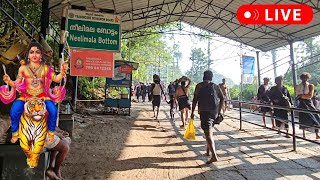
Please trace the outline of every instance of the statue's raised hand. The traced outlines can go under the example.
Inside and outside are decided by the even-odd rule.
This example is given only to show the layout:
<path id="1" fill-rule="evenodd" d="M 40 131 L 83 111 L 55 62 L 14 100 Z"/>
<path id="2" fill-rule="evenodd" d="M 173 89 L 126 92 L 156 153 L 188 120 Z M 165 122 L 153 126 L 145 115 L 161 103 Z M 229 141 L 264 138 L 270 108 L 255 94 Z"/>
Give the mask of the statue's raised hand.
<path id="1" fill-rule="evenodd" d="M 61 65 L 61 73 L 62 73 L 66 74 L 67 70 L 68 72 L 69 66 L 67 62 L 63 62 Z"/>
<path id="2" fill-rule="evenodd" d="M 10 76 L 7 74 L 6 73 L 3 77 L 3 81 L 7 84 L 11 81 Z"/>

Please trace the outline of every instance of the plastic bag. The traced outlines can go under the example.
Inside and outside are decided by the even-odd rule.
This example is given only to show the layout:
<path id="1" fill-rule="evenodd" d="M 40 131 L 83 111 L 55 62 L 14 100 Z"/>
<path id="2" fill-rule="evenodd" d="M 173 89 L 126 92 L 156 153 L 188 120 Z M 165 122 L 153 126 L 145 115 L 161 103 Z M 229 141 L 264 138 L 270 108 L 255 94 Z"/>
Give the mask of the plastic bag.
<path id="1" fill-rule="evenodd" d="M 195 140 L 196 138 L 195 133 L 194 120 L 192 119 L 190 119 L 188 126 L 184 134 L 184 138 L 188 140 Z"/>

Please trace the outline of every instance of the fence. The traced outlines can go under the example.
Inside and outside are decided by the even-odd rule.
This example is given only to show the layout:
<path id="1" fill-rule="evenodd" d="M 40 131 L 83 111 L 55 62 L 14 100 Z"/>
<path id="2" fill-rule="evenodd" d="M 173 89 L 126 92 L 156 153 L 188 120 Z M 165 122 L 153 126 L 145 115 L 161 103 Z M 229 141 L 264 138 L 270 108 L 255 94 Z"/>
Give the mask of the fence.
<path id="1" fill-rule="evenodd" d="M 266 127 L 256 123 L 243 119 L 242 114 L 246 113 L 263 116 L 261 115 L 263 114 L 253 112 L 245 111 L 243 109 L 243 105 L 253 105 L 263 107 L 268 107 L 274 109 L 279 109 L 286 110 L 290 113 L 290 117 L 287 119 L 282 119 L 276 118 L 278 120 L 282 121 L 286 121 L 291 123 L 292 127 L 292 133 L 288 133 L 292 136 L 293 149 L 295 152 L 297 146 L 296 139 L 302 139 L 306 141 L 320 145 L 320 142 L 319 142 L 312 140 L 299 136 L 296 135 L 296 125 L 303 125 L 307 127 L 318 129 L 320 129 L 320 127 L 318 126 L 309 126 L 295 121 L 295 112 L 299 112 L 317 114 L 319 115 L 320 113 L 319 111 L 315 111 L 302 109 L 293 107 L 287 107 L 271 105 L 242 101 L 234 100 L 228 100 L 233 104 L 238 104 L 239 109 L 233 108 L 233 110 L 239 111 L 239 118 L 234 117 L 226 115 L 229 117 L 234 119 L 238 119 L 240 123 L 240 130 L 242 129 L 243 123 L 244 122 L 263 127 L 274 131 L 279 131 L 274 129 Z M 265 115 L 267 117 L 274 118 L 276 117 Z M 280 131 L 281 133 L 285 133 L 286 132 Z"/>

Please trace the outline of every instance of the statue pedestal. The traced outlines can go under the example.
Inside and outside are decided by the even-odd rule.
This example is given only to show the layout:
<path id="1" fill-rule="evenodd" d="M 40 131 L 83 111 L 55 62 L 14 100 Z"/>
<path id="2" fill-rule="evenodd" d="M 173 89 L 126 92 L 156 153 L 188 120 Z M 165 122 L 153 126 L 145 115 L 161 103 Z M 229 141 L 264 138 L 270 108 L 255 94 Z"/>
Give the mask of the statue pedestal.
<path id="1" fill-rule="evenodd" d="M 48 164 L 49 156 L 49 152 L 47 152 L 41 153 L 38 163 L 38 167 L 31 169 L 29 168 L 26 162 L 26 157 L 24 153 L 19 144 L 0 144 L 0 179 L 13 180 L 40 179 L 38 180 L 45 179 L 45 171 Z"/>

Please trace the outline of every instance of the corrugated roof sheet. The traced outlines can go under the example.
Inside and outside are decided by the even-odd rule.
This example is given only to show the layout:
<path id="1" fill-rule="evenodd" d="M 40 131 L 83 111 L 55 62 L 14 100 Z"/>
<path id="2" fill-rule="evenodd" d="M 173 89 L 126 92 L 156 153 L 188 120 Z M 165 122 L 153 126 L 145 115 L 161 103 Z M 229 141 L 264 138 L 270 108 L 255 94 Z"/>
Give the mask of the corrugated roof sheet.
<path id="1" fill-rule="evenodd" d="M 288 41 L 297 41 L 312 37 L 320 34 L 320 2 L 317 0 L 310 0 L 306 1 L 302 0 L 73 0 L 68 3 L 71 5 L 84 6 L 97 8 L 114 10 L 116 15 L 122 15 L 122 23 L 121 27 L 123 32 L 128 32 L 175 21 L 181 21 L 233 40 L 237 41 L 261 50 L 266 51 L 289 44 Z M 239 6 L 252 3 L 257 4 L 295 4 L 300 3 L 309 5 L 313 9 L 314 13 L 313 21 L 307 25 L 241 25 L 238 21 L 235 15 Z M 60 19 L 63 5 L 59 5 L 51 9 L 51 14 L 56 18 Z M 62 0 L 50 0 L 50 7 L 58 4 Z M 34 0 L 39 4 L 43 0 Z"/>

